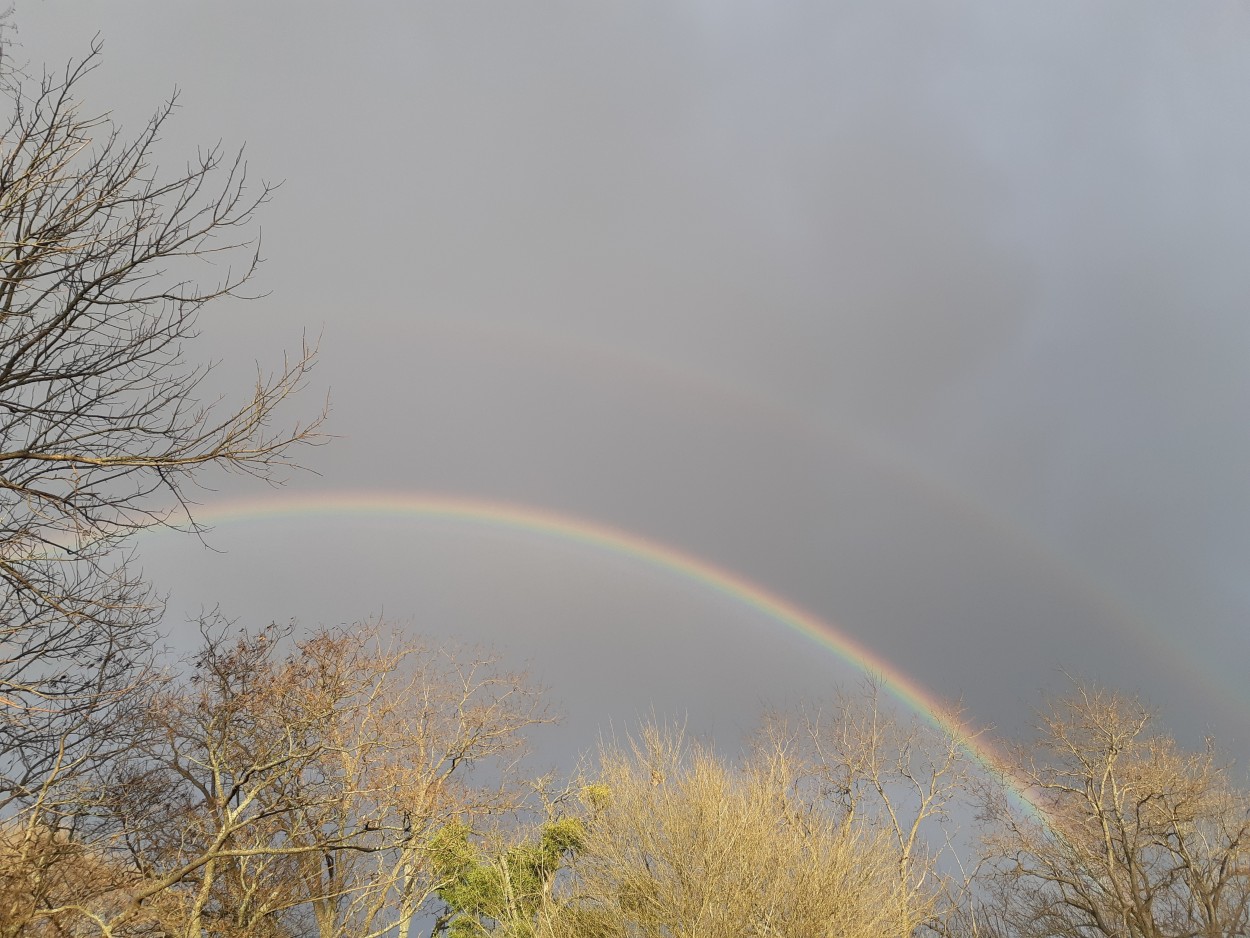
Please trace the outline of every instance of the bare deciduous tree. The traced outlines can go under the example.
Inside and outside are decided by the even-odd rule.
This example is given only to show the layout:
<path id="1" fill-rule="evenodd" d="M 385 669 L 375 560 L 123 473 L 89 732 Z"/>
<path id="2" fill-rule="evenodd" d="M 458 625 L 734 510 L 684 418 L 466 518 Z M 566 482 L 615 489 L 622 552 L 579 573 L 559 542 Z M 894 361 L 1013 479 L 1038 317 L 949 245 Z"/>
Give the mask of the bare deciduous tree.
<path id="1" fill-rule="evenodd" d="M 327 938 L 403 935 L 440 885 L 429 851 L 437 833 L 456 821 L 473 821 L 509 810 L 529 789 L 515 777 L 525 729 L 548 719 L 540 698 L 520 674 L 503 671 L 489 657 L 455 655 L 444 649 L 385 639 L 375 626 L 320 632 L 284 651 L 285 629 L 231 635 L 221 622 L 206 624 L 205 643 L 188 676 L 168 684 L 139 718 L 132 750 L 114 760 L 80 807 L 85 829 L 78 839 L 128 873 L 128 907 L 107 920 L 93 911 L 99 901 L 83 895 L 75 906 L 46 909 L 43 917 L 96 914 L 95 934 L 122 934 L 155 919 L 166 933 L 183 936 L 307 934 Z"/>
<path id="2" fill-rule="evenodd" d="M 136 136 L 128 137 L 105 114 L 90 116 L 77 97 L 99 58 L 98 45 L 84 60 L 33 80 L 0 58 L 0 88 L 10 111 L 0 130 L 0 805 L 47 803 L 47 783 L 87 764 L 111 739 L 98 728 L 118 722 L 114 711 L 143 680 L 160 604 L 124 549 L 134 532 L 158 525 L 195 525 L 188 512 L 189 486 L 210 466 L 270 477 L 289 462 L 293 445 L 318 441 L 318 420 L 283 428 L 274 425 L 278 408 L 303 384 L 314 357 L 310 347 L 269 376 L 260 373 L 248 400 L 237 408 L 204 398 L 209 367 L 186 359 L 184 345 L 196 335 L 196 314 L 211 301 L 238 296 L 260 260 L 246 229 L 270 188 L 250 185 L 242 157 L 214 146 L 172 175 L 160 176 L 152 164 L 159 137 L 175 108 L 167 101 Z"/>
<path id="3" fill-rule="evenodd" d="M 774 753 L 788 761 L 796 789 L 808 800 L 822 803 L 853 827 L 888 837 L 897 860 L 899 882 L 936 897 L 927 926 L 940 933 L 946 929 L 946 918 L 960 906 L 970 887 L 970 873 L 963 870 L 960 854 L 954 842 L 959 836 L 954 817 L 970 809 L 976 769 L 968 748 L 972 740 L 967 732 L 935 728 L 915 716 L 903 718 L 882 702 L 879 683 L 870 677 L 858 690 L 839 690 L 827 704 L 803 706 L 794 711 L 767 714 L 755 741 L 758 759 Z M 952 709 L 943 721 L 947 727 L 962 727 L 961 713 Z"/>
<path id="4" fill-rule="evenodd" d="M 988 899 L 979 910 L 978 933 L 1026 938 L 1210 938 L 1246 935 L 1250 930 L 1250 796 L 1210 745 L 1200 753 L 1184 753 L 1171 738 L 1154 730 L 1152 713 L 1136 698 L 1078 685 L 1069 696 L 1050 702 L 1039 714 L 1037 743 L 1016 753 L 1010 778 L 1042 808 L 1042 815 L 1023 810 L 998 790 L 986 798 Z"/>
<path id="5" fill-rule="evenodd" d="M 932 914 L 932 894 L 899 877 L 899 852 L 891 836 L 849 823 L 847 815 L 803 796 L 783 749 L 736 768 L 677 732 L 650 726 L 626 747 L 610 747 L 602 753 L 600 773 L 586 791 L 585 837 L 571 864 L 567 881 L 557 884 L 554 903 L 540 915 L 538 934 L 586 938 L 759 938 L 795 935 L 847 938 L 907 937 Z"/>

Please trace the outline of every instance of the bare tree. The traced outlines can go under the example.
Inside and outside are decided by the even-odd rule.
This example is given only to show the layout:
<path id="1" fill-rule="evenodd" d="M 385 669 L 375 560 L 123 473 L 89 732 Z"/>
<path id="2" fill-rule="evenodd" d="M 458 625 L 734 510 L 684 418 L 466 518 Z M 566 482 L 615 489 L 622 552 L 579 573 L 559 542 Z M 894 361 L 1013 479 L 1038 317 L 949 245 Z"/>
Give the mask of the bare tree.
<path id="1" fill-rule="evenodd" d="M 972 736 L 962 731 L 933 727 L 914 716 L 903 718 L 881 701 L 879 682 L 869 677 L 859 689 L 839 690 L 829 702 L 768 714 L 754 740 L 758 758 L 785 759 L 795 787 L 810 801 L 821 802 L 855 828 L 886 836 L 891 842 L 900 883 L 941 898 L 930 906 L 934 916 L 926 923 L 932 930 L 945 931 L 947 917 L 960 906 L 970 886 L 971 874 L 964 868 L 955 818 L 970 811 L 977 772 L 969 751 Z M 945 714 L 944 727 L 959 727 L 964 724 L 958 709 Z"/>
<path id="2" fill-rule="evenodd" d="M 441 884 L 431 854 L 438 833 L 457 821 L 470 822 L 509 810 L 528 791 L 515 774 L 525 729 L 548 719 L 540 698 L 521 675 L 498 669 L 492 659 L 384 638 L 376 626 L 320 632 L 284 651 L 288 636 L 281 628 L 237 635 L 217 621 L 206 625 L 204 647 L 187 676 L 169 683 L 140 717 L 131 751 L 113 760 L 79 806 L 82 842 L 128 874 L 126 884 L 41 910 L 42 919 L 78 917 L 86 934 L 122 935 L 153 921 L 171 935 L 270 936 L 301 934 L 337 938 L 402 935 Z M 118 894 L 127 896 L 125 908 L 117 909 Z"/>
<path id="3" fill-rule="evenodd" d="M 1135 698 L 1077 684 L 1069 696 L 1049 702 L 1039 714 L 1037 743 L 1016 753 L 1009 777 L 1012 786 L 1025 788 L 1042 813 L 1027 811 L 998 790 L 988 792 L 985 806 L 988 897 L 978 910 L 977 933 L 1029 938 L 1225 938 L 1250 934 L 1250 795 L 1210 744 L 1200 753 L 1186 753 L 1153 726 L 1153 713 Z"/>
<path id="4" fill-rule="evenodd" d="M 758 938 L 797 935 L 831 938 L 903 938 L 931 915 L 932 895 L 899 877 L 899 853 L 890 835 L 850 824 L 845 814 L 803 796 L 783 750 L 736 767 L 675 731 L 649 725 L 625 746 L 605 749 L 597 779 L 585 788 L 585 834 L 564 881 L 557 883 L 552 904 L 539 916 L 539 935 L 587 938 Z"/>
<path id="5" fill-rule="evenodd" d="M 9 107 L 0 132 L 0 805 L 47 803 L 47 783 L 89 763 L 111 739 L 98 728 L 118 722 L 114 708 L 128 706 L 129 692 L 143 683 L 161 605 L 125 550 L 135 532 L 161 524 L 194 527 L 188 489 L 210 466 L 276 479 L 296 444 L 318 442 L 318 422 L 276 427 L 277 410 L 304 382 L 314 356 L 309 346 L 271 375 L 261 374 L 241 407 L 204 399 L 209 368 L 186 358 L 185 344 L 196 337 L 196 315 L 209 302 L 239 295 L 259 263 L 258 246 L 246 231 L 269 186 L 251 186 L 241 154 L 210 147 L 177 172 L 162 177 L 152 164 L 158 140 L 175 107 L 174 98 L 162 105 L 139 133 L 128 137 L 104 114 L 93 116 L 79 104 L 79 92 L 99 60 L 99 45 L 60 72 L 29 79 L 6 58 L 0 59 L 0 89 Z"/>

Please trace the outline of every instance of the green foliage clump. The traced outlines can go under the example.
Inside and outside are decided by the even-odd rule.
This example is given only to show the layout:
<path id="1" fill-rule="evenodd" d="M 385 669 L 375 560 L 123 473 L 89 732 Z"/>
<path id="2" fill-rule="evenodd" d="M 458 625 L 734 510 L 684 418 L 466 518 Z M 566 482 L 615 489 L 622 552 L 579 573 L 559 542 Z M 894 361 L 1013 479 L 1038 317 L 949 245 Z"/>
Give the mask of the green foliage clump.
<path id="1" fill-rule="evenodd" d="M 593 812 L 599 812 L 607 808 L 611 802 L 611 788 L 605 783 L 592 783 L 584 786 L 580 792 L 580 797 L 585 806 Z"/>
<path id="2" fill-rule="evenodd" d="M 478 845 L 472 829 L 463 823 L 450 824 L 437 834 L 431 846 L 431 855 L 436 873 L 445 884 L 437 892 L 447 908 L 445 928 L 449 938 L 480 938 L 492 934 L 515 938 L 533 938 L 535 916 L 555 877 L 567 859 L 583 846 L 585 835 L 583 823 L 575 818 L 561 818 L 545 824 L 540 830 L 536 842 L 517 844 L 496 853 L 488 852 Z"/>

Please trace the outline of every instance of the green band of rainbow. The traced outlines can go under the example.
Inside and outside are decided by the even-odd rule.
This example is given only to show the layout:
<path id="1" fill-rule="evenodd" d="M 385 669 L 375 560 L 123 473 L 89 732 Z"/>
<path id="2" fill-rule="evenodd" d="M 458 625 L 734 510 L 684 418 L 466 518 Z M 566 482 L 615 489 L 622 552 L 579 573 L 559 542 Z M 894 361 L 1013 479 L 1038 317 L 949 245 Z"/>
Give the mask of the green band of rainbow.
<path id="1" fill-rule="evenodd" d="M 849 665 L 879 678 L 889 694 L 942 732 L 953 734 L 983 767 L 993 770 L 1001 760 L 983 733 L 974 730 L 959 718 L 955 710 L 908 675 L 833 625 L 746 578 L 686 552 L 610 525 L 537 508 L 496 501 L 432 494 L 392 493 L 360 494 L 333 492 L 323 494 L 227 502 L 207 505 L 196 511 L 196 521 L 210 525 L 234 522 L 322 516 L 375 516 L 442 520 L 526 532 L 632 558 L 710 590 L 809 637 Z M 1038 810 L 1025 791 L 1014 791 L 1034 812 Z"/>

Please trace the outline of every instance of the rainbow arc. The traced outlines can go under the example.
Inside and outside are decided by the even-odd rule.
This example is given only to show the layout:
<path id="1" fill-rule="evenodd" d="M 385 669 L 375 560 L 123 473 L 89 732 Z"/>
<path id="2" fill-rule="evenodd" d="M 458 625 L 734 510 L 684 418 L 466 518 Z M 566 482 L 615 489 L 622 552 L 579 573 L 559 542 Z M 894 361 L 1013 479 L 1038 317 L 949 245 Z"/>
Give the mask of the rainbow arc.
<path id="1" fill-rule="evenodd" d="M 605 523 L 515 503 L 437 494 L 387 493 L 330 493 L 315 495 L 224 502 L 205 506 L 196 512 L 196 522 L 208 525 L 314 517 L 363 516 L 443 521 L 522 532 L 628 558 L 659 569 L 757 612 L 761 617 L 801 633 L 850 666 L 878 679 L 887 693 L 942 732 L 952 734 L 982 767 L 994 771 L 1002 760 L 984 733 L 964 722 L 957 710 L 916 680 L 840 628 L 748 578 L 678 548 Z M 1039 809 L 1025 791 L 1016 788 L 1012 791 L 1036 813 Z"/>

